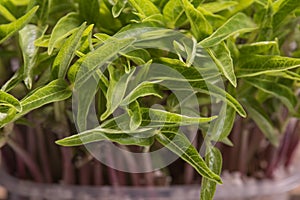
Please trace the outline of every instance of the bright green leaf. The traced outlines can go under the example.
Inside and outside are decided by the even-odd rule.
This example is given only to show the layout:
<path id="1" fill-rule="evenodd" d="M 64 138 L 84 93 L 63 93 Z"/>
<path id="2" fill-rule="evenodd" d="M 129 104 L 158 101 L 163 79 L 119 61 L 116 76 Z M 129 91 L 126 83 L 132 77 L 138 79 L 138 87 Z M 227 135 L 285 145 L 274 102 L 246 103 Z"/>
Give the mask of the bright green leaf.
<path id="1" fill-rule="evenodd" d="M 184 160 L 194 167 L 196 171 L 204 177 L 208 179 L 218 183 L 222 183 L 220 176 L 211 171 L 204 161 L 195 148 L 183 133 L 165 130 L 155 136 L 156 140 L 166 147 L 174 153 L 181 157 Z"/>
<path id="2" fill-rule="evenodd" d="M 207 150 L 205 158 L 205 161 L 207 165 L 215 174 L 219 175 L 221 174 L 222 166 L 222 155 L 220 151 L 216 148 L 215 147 L 211 147 L 207 149 Z M 201 196 L 200 198 L 204 200 L 213 200 L 214 194 L 216 190 L 216 182 L 210 180 L 204 177 L 203 179 L 202 177 L 201 190 Z"/>
<path id="3" fill-rule="evenodd" d="M 261 105 L 258 101 L 251 97 L 247 97 L 247 99 L 243 99 L 243 104 L 245 107 L 249 115 L 255 122 L 258 126 L 262 132 L 274 146 L 278 146 L 279 144 L 279 133 L 277 129 L 275 129 L 274 125 L 271 121 L 271 120 L 265 112 Z"/>
<path id="4" fill-rule="evenodd" d="M 49 55 L 53 53 L 52 52 L 56 44 L 68 36 L 73 32 L 75 31 L 78 26 L 80 26 L 81 22 L 80 22 L 78 14 L 72 12 L 63 17 L 56 23 L 55 27 L 54 27 L 49 40 L 48 53 Z"/>
<path id="5" fill-rule="evenodd" d="M 237 85 L 236 77 L 234 72 L 233 61 L 231 57 L 231 54 L 228 48 L 224 42 L 221 42 L 221 43 L 215 46 L 208 49 L 208 53 L 209 53 L 219 69 L 222 73 L 229 81 L 235 88 Z"/>
<path id="6" fill-rule="evenodd" d="M 37 26 L 33 25 L 29 24 L 31 25 L 26 25 L 23 29 L 19 31 L 19 41 L 23 56 L 24 64 L 24 82 L 27 88 L 30 89 L 32 88 L 33 76 L 34 76 L 33 71 L 33 69 L 35 66 L 37 58 L 37 54 L 39 49 L 34 43 L 36 39 L 40 37 L 42 35 L 42 31 Z"/>
<path id="7" fill-rule="evenodd" d="M 287 106 L 287 107 L 290 111 L 294 111 L 298 101 L 292 90 L 288 87 L 279 83 L 276 83 L 276 82 L 264 79 L 254 78 L 250 78 L 248 79 L 244 79 L 246 80 L 248 84 L 250 84 L 266 93 L 271 95 L 281 100 L 283 104 Z"/>
<path id="8" fill-rule="evenodd" d="M 300 65 L 300 59 L 287 57 L 277 56 L 267 56 L 257 55 L 253 55 L 249 57 L 242 57 L 240 58 L 241 62 L 238 67 L 237 66 L 236 73 L 237 77 L 246 77 L 255 76 L 272 72 L 275 72 L 287 70 L 299 67 Z"/>
<path id="9" fill-rule="evenodd" d="M 16 32 L 21 29 L 28 23 L 30 22 L 30 21 L 34 15 L 38 8 L 37 6 L 36 6 L 26 13 L 26 14 L 15 21 L 12 22 L 8 24 L 1 24 L 0 27 L 0 43 L 4 42 L 7 39 L 11 36 Z"/>
<path id="10" fill-rule="evenodd" d="M 232 17 L 220 27 L 211 35 L 200 42 L 199 45 L 206 48 L 209 47 L 216 45 L 221 42 L 233 35 L 240 33 L 250 32 L 256 29 L 256 26 L 248 16 L 242 13 L 238 13 Z"/>
<path id="11" fill-rule="evenodd" d="M 12 107 L 16 109 L 16 111 L 20 112 L 22 111 L 22 107 L 18 99 L 17 99 L 13 96 L 1 90 L 0 91 L 0 106 L 3 106 Z"/>
<path id="12" fill-rule="evenodd" d="M 107 140 L 114 142 L 116 142 L 123 145 L 132 145 L 145 146 L 149 146 L 153 143 L 153 139 L 154 131 L 149 129 L 140 129 L 131 131 L 127 130 L 120 130 L 106 129 L 99 127 L 89 130 L 83 132 L 63 139 L 56 141 L 57 144 L 64 146 L 75 146 L 96 142 Z"/>
<path id="13" fill-rule="evenodd" d="M 52 74 L 54 78 L 54 79 L 59 78 L 64 78 L 67 72 L 69 66 L 73 58 L 74 58 L 75 52 L 79 45 L 82 34 L 86 26 L 85 23 L 83 24 L 67 39 L 62 47 L 59 52 L 54 61 L 52 68 Z"/>

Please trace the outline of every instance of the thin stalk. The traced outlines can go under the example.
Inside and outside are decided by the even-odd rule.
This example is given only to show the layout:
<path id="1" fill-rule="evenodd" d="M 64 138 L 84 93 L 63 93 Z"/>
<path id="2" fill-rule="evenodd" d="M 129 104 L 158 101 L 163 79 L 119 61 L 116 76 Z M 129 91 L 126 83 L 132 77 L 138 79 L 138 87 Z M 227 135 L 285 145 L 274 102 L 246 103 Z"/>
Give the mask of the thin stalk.
<path id="1" fill-rule="evenodd" d="M 145 180 L 146 186 L 154 186 L 154 173 L 152 172 L 147 172 L 149 173 L 145 173 Z M 144 158 L 144 166 L 146 170 L 147 171 L 151 171 L 152 167 L 152 161 L 150 157 L 149 158 L 149 154 L 143 154 L 145 155 Z M 143 153 L 148 153 L 150 151 L 150 147 L 145 147 L 143 151 Z"/>
<path id="2" fill-rule="evenodd" d="M 90 163 L 86 163 L 86 164 L 82 166 L 79 170 L 79 181 L 80 185 L 90 185 L 91 183 L 91 168 Z"/>
<path id="3" fill-rule="evenodd" d="M 94 163 L 94 167 L 93 165 L 94 171 L 93 169 L 94 173 L 93 177 L 94 181 L 94 185 L 103 185 L 103 172 L 102 165 L 99 161 L 95 160 Z"/>
<path id="4" fill-rule="evenodd" d="M 132 154 L 124 154 L 124 162 L 126 162 L 126 166 L 127 165 L 129 169 L 132 169 L 132 171 L 137 171 L 136 168 L 136 164 L 137 164 L 135 160 L 131 155 Z M 130 175 L 133 187 L 134 186 L 140 186 L 140 178 L 139 174 L 135 173 L 130 173 Z M 129 150 L 126 146 L 120 145 L 119 146 L 119 147 L 127 151 L 129 151 Z"/>
<path id="5" fill-rule="evenodd" d="M 231 149 L 229 158 L 229 170 L 235 171 L 238 170 L 238 166 L 237 165 L 239 157 L 240 141 L 240 137 L 242 130 L 242 121 L 241 117 L 237 117 L 237 119 L 235 122 L 235 126 L 234 124 L 233 130 L 231 134 L 232 138 L 232 141 L 234 145 L 234 148 Z"/>
<path id="6" fill-rule="evenodd" d="M 249 131 L 247 128 L 242 132 L 241 139 L 240 152 L 239 157 L 239 161 L 238 166 L 239 170 L 242 174 L 246 174 L 247 172 L 247 159 L 244 158 L 247 158 L 248 145 Z"/>
<path id="7" fill-rule="evenodd" d="M 108 165 L 108 169 L 107 167 L 108 173 L 108 177 L 110 182 L 112 186 L 118 186 L 120 185 L 119 182 L 117 174 L 117 171 L 110 166 L 115 166 L 115 163 L 111 156 L 113 155 L 108 147 L 106 150 L 106 158 Z"/>
<path id="8" fill-rule="evenodd" d="M 64 185 L 65 184 L 74 184 L 75 182 L 74 171 L 74 167 L 72 163 L 72 158 L 73 156 L 72 149 L 67 147 L 60 147 L 61 149 L 63 163 L 62 165 L 63 177 L 62 177 Z M 62 128 L 64 129 L 61 134 L 62 137 L 65 137 L 70 136 L 70 132 L 68 123 L 64 111 L 63 113 L 60 111 L 64 110 L 63 111 L 65 110 L 65 102 L 55 102 L 54 104 L 54 108 L 55 120 L 60 123 L 62 124 Z"/>
<path id="9" fill-rule="evenodd" d="M 41 162 L 42 170 L 45 177 L 45 179 L 47 183 L 51 183 L 52 182 L 52 178 L 49 161 L 47 152 L 46 147 L 45 139 L 44 137 L 44 133 L 40 125 L 41 124 L 37 124 L 35 128 L 38 144 L 39 153 L 39 157 Z"/>
<path id="10" fill-rule="evenodd" d="M 21 157 L 17 155 L 16 158 L 17 172 L 17 176 L 22 179 L 23 179 L 27 178 L 26 167 L 24 162 Z M 25 148 L 23 147 L 25 146 L 23 136 L 25 136 L 21 133 L 20 132 L 18 128 L 16 127 L 14 128 L 15 132 L 14 138 L 16 142 L 17 143 L 18 143 L 21 148 Z"/>
<path id="11" fill-rule="evenodd" d="M 27 131 L 26 130 L 27 134 L 27 150 L 31 157 L 34 159 L 37 157 L 37 146 L 36 141 L 35 134 L 34 130 L 32 126 L 28 126 L 26 127 Z M 30 114 L 28 114 L 28 117 L 30 121 L 34 121 L 32 119 L 32 115 Z"/>
<path id="12" fill-rule="evenodd" d="M 27 166 L 30 172 L 33 177 L 33 179 L 37 182 L 44 182 L 42 174 L 38 166 L 30 156 L 27 152 L 11 139 L 8 139 L 7 143 L 16 153 L 24 162 Z"/>

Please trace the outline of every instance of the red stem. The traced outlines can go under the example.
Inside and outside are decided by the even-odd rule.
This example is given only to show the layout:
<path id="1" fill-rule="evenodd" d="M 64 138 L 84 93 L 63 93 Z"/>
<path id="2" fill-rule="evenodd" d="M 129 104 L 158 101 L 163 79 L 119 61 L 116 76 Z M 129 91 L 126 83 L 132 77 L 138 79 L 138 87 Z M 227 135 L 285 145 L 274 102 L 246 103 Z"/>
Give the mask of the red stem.
<path id="1" fill-rule="evenodd" d="M 27 166 L 33 177 L 36 182 L 43 182 L 43 177 L 41 172 L 38 166 L 26 151 L 17 144 L 11 139 L 10 138 L 7 142 L 8 144 L 16 153 L 24 162 Z"/>

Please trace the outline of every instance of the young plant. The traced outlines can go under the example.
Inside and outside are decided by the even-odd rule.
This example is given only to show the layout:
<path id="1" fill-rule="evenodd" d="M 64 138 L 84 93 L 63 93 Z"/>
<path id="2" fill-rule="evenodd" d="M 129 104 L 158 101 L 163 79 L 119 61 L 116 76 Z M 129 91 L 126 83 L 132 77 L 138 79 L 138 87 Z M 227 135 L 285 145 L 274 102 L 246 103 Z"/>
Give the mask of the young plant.
<path id="1" fill-rule="evenodd" d="M 213 199 L 217 183 L 221 184 L 222 154 L 224 158 L 224 169 L 239 170 L 246 175 L 256 175 L 257 167 L 264 172 L 264 176 L 272 177 L 275 168 L 281 162 L 288 164 L 298 143 L 297 131 L 299 127 L 299 82 L 300 78 L 299 40 L 299 6 L 296 0 L 218 1 L 158 0 L 102 0 L 18 1 L 0 1 L 0 40 L 1 46 L 0 73 L 0 109 L 1 145 L 7 145 L 16 152 L 18 165 L 11 167 L 10 171 L 18 171 L 19 176 L 26 176 L 24 165 L 28 168 L 33 179 L 42 182 L 53 182 L 52 172 L 58 170 L 56 165 L 50 170 L 47 155 L 47 148 L 51 149 L 50 154 L 59 160 L 58 151 L 51 147 L 54 142 L 63 146 L 85 146 L 93 154 L 92 148 L 97 148 L 101 141 L 109 141 L 119 148 L 149 154 L 160 149 L 168 149 L 190 165 L 185 167 L 186 174 L 193 173 L 190 166 L 202 176 L 201 189 L 201 199 Z M 75 183 L 74 169 L 86 164 L 91 158 L 74 160 L 72 150 L 79 154 L 86 154 L 83 148 L 60 147 L 63 170 L 62 179 L 64 183 Z M 141 168 L 127 156 L 123 156 L 133 171 L 148 172 L 158 164 L 150 160 L 142 161 L 147 164 Z M 269 161 L 267 152 L 261 159 L 269 162 L 266 168 L 259 165 L 247 168 L 261 149 L 274 154 Z M 89 167 L 79 169 L 81 183 L 88 183 Z M 109 175 L 112 184 L 119 182 L 115 175 L 124 176 L 110 168 Z M 109 152 L 106 158 L 109 166 L 114 166 L 119 161 L 113 158 L 113 152 Z M 7 148 L 3 148 L 4 159 L 12 154 Z M 132 183 L 138 184 L 136 176 L 132 175 Z M 191 183 L 193 179 L 186 176 L 185 183 Z M 102 184 L 98 176 L 92 183 Z M 98 164 L 93 172 L 99 172 Z M 262 147 L 261 140 L 268 144 Z M 154 185 L 146 176 L 149 185 Z M 7 159 L 8 167 L 11 160 Z M 28 133 L 22 136 L 20 132 Z"/>

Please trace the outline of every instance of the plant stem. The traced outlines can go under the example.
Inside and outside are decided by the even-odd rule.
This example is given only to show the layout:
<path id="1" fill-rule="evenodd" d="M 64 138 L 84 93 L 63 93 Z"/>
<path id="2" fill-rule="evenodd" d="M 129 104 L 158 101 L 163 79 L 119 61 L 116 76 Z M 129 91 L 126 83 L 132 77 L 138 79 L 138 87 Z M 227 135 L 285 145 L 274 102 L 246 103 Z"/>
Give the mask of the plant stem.
<path id="1" fill-rule="evenodd" d="M 39 154 L 40 162 L 41 160 L 42 170 L 45 177 L 45 179 L 47 183 L 51 183 L 52 181 L 52 177 L 51 173 L 50 166 L 47 154 L 46 145 L 44 135 L 44 133 L 40 125 L 41 124 L 37 124 L 35 128 L 37 135 L 36 133 L 38 144 Z"/>
<path id="2" fill-rule="evenodd" d="M 27 166 L 33 177 L 36 182 L 43 182 L 43 177 L 41 172 L 38 166 L 26 151 L 17 144 L 11 139 L 8 139 L 7 144 L 8 142 L 8 144 L 24 162 Z"/>
<path id="3" fill-rule="evenodd" d="M 95 160 L 94 161 L 94 173 L 93 177 L 94 181 L 94 185 L 103 185 L 103 174 L 102 174 L 103 172 L 102 165 L 99 161 Z"/>
<path id="4" fill-rule="evenodd" d="M 17 177 L 21 178 L 22 179 L 28 178 L 27 177 L 26 168 L 25 164 L 20 156 L 17 155 L 16 157 L 17 173 Z M 15 132 L 15 138 L 14 138 L 16 142 L 17 143 L 18 143 L 21 148 L 24 148 L 25 144 L 24 143 L 23 135 L 18 128 L 18 127 L 15 126 L 14 128 Z"/>
<path id="5" fill-rule="evenodd" d="M 83 165 L 79 170 L 79 184 L 82 185 L 87 185 L 91 184 L 90 180 L 91 182 L 90 176 L 91 178 L 91 168 L 90 163 L 87 163 Z"/>

